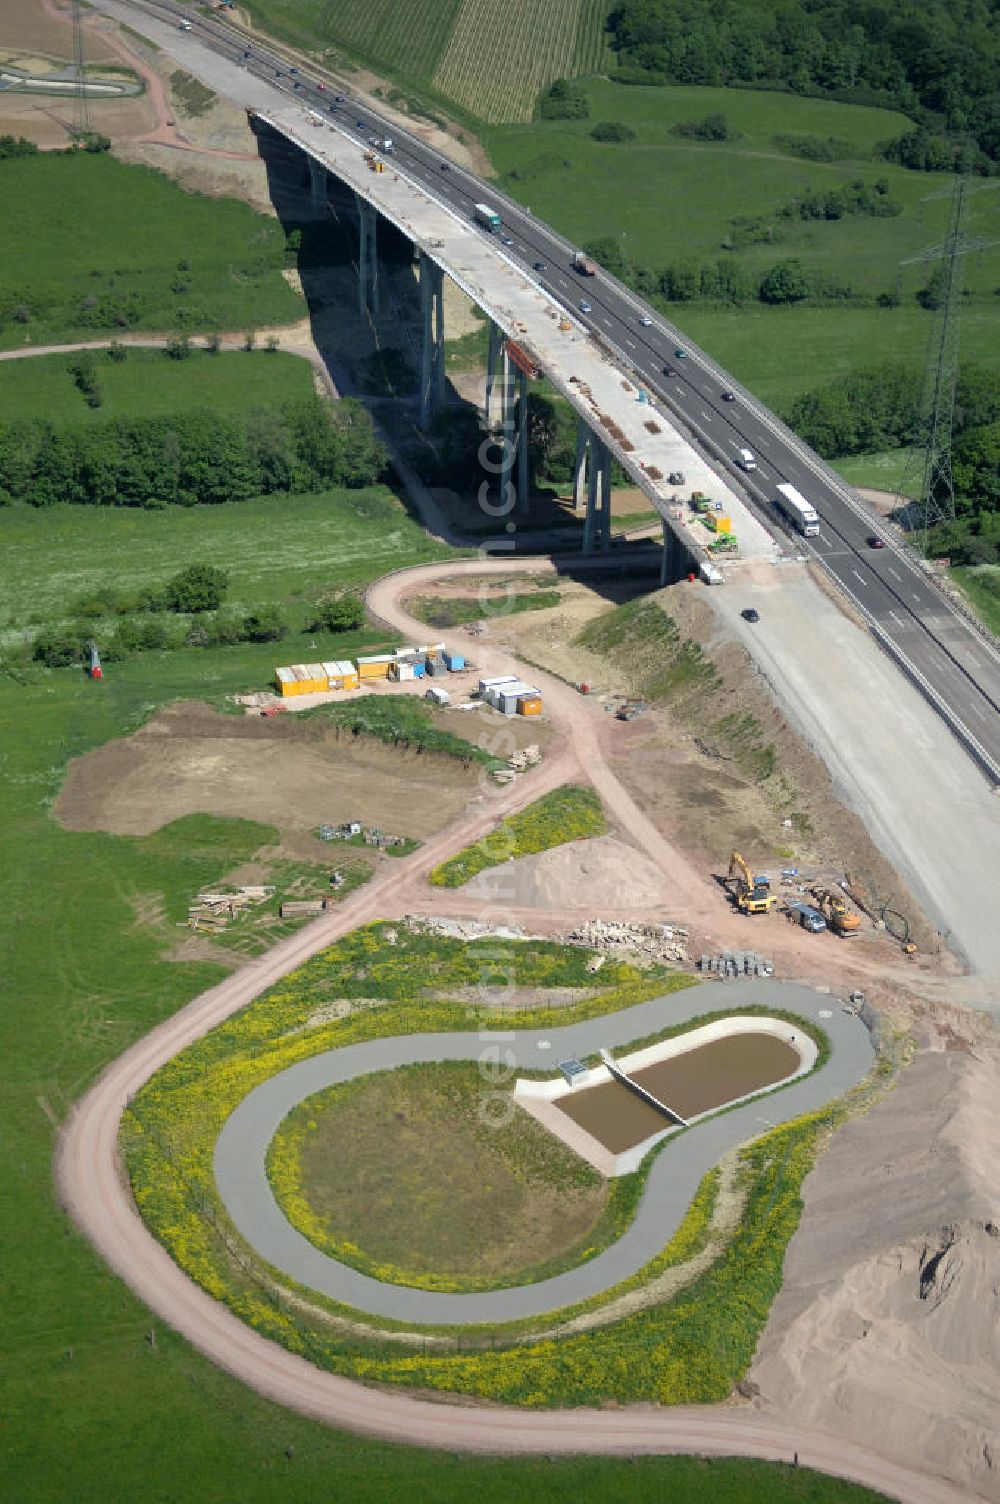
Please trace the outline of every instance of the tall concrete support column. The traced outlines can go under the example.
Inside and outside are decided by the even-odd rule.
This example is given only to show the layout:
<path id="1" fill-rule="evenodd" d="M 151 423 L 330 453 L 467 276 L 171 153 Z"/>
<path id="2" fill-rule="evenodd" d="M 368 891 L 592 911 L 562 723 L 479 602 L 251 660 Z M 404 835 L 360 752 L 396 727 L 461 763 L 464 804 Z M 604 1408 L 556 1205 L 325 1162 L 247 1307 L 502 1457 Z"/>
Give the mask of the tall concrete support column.
<path id="1" fill-rule="evenodd" d="M 661 519 L 662 535 L 662 546 L 660 580 L 661 587 L 671 583 L 676 579 L 679 571 L 680 551 L 679 541 L 676 534 L 665 519 Z"/>
<path id="2" fill-rule="evenodd" d="M 518 410 L 517 433 L 517 449 L 518 467 L 517 472 L 518 510 L 523 514 L 528 514 L 530 501 L 529 492 L 528 414 L 528 378 L 525 372 L 517 370 L 517 406 Z"/>
<path id="3" fill-rule="evenodd" d="M 490 318 L 489 322 L 484 409 L 484 422 L 487 427 L 491 427 L 494 390 L 496 383 L 503 337 L 501 329 Z"/>
<path id="4" fill-rule="evenodd" d="M 506 346 L 502 345 L 499 374 L 500 402 L 501 466 L 499 476 L 500 504 L 509 509 L 501 515 L 508 516 L 516 501 L 517 424 L 517 397 L 516 393 L 517 371 L 510 358 Z"/>
<path id="5" fill-rule="evenodd" d="M 577 425 L 576 455 L 574 473 L 574 507 L 577 512 L 582 510 L 587 500 L 587 484 L 588 462 L 590 449 L 591 431 L 581 417 Z"/>
<path id="6" fill-rule="evenodd" d="M 379 288 L 377 250 L 377 211 L 359 195 L 355 195 L 358 209 L 360 231 L 359 250 L 359 315 L 363 318 L 368 316 L 377 317 L 379 310 Z"/>
<path id="7" fill-rule="evenodd" d="M 313 157 L 307 157 L 309 169 L 311 208 L 317 212 L 324 212 L 327 207 L 328 181 L 327 169 Z"/>
<path id="8" fill-rule="evenodd" d="M 420 425 L 425 431 L 429 426 L 433 408 L 443 400 L 445 385 L 445 355 L 443 301 L 443 271 L 433 260 L 420 252 L 420 279 L 422 326 L 422 349 Z"/>
<path id="9" fill-rule="evenodd" d="M 611 533 L 611 515 L 610 511 L 611 491 L 611 456 L 607 446 L 593 433 L 590 442 L 591 459 L 587 487 L 587 508 L 584 529 L 583 552 L 607 551 L 610 547 Z"/>

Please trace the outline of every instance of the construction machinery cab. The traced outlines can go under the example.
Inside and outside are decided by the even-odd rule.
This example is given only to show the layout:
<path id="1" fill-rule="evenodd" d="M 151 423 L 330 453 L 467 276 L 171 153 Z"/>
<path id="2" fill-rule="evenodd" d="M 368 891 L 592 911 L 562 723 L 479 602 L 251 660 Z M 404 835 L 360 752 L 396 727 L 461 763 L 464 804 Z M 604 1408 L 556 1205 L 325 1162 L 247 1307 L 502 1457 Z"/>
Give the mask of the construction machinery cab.
<path id="1" fill-rule="evenodd" d="M 736 905 L 740 912 L 750 914 L 767 914 L 778 901 L 776 895 L 771 893 L 769 879 L 762 875 L 753 875 L 743 856 L 735 849 L 731 856 L 726 883 L 727 887 L 735 882 L 735 893 Z"/>

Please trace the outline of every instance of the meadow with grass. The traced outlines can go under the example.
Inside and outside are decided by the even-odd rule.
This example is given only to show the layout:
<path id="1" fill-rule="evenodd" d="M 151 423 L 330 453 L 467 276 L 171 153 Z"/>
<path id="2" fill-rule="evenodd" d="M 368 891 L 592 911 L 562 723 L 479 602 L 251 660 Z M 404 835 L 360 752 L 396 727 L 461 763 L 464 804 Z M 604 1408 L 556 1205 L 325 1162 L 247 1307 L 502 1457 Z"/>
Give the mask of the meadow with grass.
<path id="1" fill-rule="evenodd" d="M 122 164 L 108 154 L 43 154 L 0 162 L 0 188 L 6 209 L 0 219 L 0 348 L 91 338 L 134 330 L 246 330 L 303 318 L 306 305 L 281 274 L 286 262 L 285 235 L 278 222 L 240 202 L 187 192 L 153 169 Z"/>
<path id="2" fill-rule="evenodd" d="M 0 361 L 0 421 L 41 420 L 57 425 L 103 422 L 109 419 L 159 417 L 209 408 L 217 414 L 244 414 L 311 398 L 314 389 L 311 365 L 301 357 L 268 350 L 212 352 L 194 348 L 179 358 L 161 350 L 122 345 L 114 348 Z M 92 371 L 102 399 L 96 405 L 88 401 L 79 376 L 80 369 Z"/>

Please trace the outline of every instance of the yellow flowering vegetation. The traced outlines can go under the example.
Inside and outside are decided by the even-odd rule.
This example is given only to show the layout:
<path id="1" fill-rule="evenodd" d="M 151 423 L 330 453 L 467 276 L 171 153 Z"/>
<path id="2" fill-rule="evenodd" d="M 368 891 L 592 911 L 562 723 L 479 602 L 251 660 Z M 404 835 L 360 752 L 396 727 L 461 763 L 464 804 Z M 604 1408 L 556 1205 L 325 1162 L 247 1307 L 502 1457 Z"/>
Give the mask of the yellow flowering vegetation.
<path id="1" fill-rule="evenodd" d="M 462 886 L 482 870 L 505 863 L 509 859 L 538 853 L 564 843 L 605 834 L 608 828 L 599 796 L 591 789 L 575 785 L 565 785 L 550 792 L 503 821 L 479 841 L 434 868 L 428 878 L 432 885 L 451 888 Z"/>
<path id="2" fill-rule="evenodd" d="M 136 1095 L 123 1119 L 122 1144 L 137 1203 L 152 1230 L 187 1274 L 263 1334 L 337 1373 L 536 1406 L 593 1402 L 596 1398 L 674 1403 L 720 1399 L 745 1369 L 780 1281 L 784 1250 L 800 1214 L 799 1189 L 831 1113 L 819 1114 L 776 1129 L 743 1151 L 740 1163 L 748 1200 L 740 1229 L 710 1269 L 673 1299 L 594 1332 L 532 1343 L 518 1328 L 454 1332 L 459 1350 L 416 1351 L 399 1342 L 343 1333 L 323 1318 L 322 1309 L 338 1309 L 312 1292 L 303 1292 L 257 1262 L 230 1225 L 216 1193 L 211 1162 L 217 1135 L 234 1106 L 258 1083 L 308 1055 L 371 1037 L 470 1027 L 470 1009 L 437 996 L 477 980 L 494 961 L 496 946 L 464 945 L 382 924 L 361 928 L 334 945 L 171 1061 Z M 614 1011 L 688 983 L 686 978 L 644 974 L 624 963 L 607 962 L 600 974 L 606 990 L 570 1008 L 525 1010 L 518 1025 L 538 1028 Z M 588 953 L 541 942 L 503 942 L 520 984 L 533 987 L 586 985 Z M 715 1174 L 707 1176 L 676 1235 L 654 1262 L 625 1285 L 586 1304 L 596 1306 L 704 1247 L 716 1192 Z M 354 996 L 360 1000 L 357 1012 L 309 1026 L 326 1001 Z"/>

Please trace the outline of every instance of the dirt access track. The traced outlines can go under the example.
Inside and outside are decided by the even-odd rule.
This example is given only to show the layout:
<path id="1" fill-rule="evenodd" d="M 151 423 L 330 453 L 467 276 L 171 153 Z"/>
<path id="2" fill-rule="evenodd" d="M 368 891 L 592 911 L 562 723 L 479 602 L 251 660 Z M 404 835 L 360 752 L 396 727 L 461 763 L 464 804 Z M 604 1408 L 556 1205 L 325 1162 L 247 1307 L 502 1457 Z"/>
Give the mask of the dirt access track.
<path id="1" fill-rule="evenodd" d="M 320 1370 L 255 1333 L 185 1276 L 140 1220 L 122 1172 L 118 1144 L 121 1115 L 129 1099 L 161 1065 L 314 954 L 359 924 L 401 913 L 433 864 L 486 832 L 495 820 L 571 778 L 589 778 L 615 818 L 651 859 L 676 864 L 677 858 L 608 771 L 592 713 L 567 686 L 541 675 L 550 718 L 570 736 L 533 777 L 502 790 L 464 814 L 411 857 L 381 871 L 344 904 L 199 996 L 113 1062 L 74 1110 L 58 1142 L 55 1170 L 60 1197 L 71 1216 L 107 1263 L 155 1313 L 214 1362 L 267 1397 L 327 1423 L 383 1438 L 426 1446 L 509 1454 L 603 1453 L 617 1455 L 682 1452 L 751 1456 L 788 1462 L 795 1453 L 803 1465 L 862 1482 L 908 1504 L 955 1504 L 970 1496 L 939 1478 L 928 1477 L 833 1434 L 787 1423 L 758 1409 L 721 1406 L 676 1409 L 578 1410 L 529 1413 L 510 1408 L 458 1406 L 365 1386 Z M 401 593 L 416 582 L 411 571 L 380 582 L 369 594 L 370 609 L 407 635 L 414 625 L 399 604 Z M 484 567 L 481 560 L 426 571 L 428 578 Z"/>

